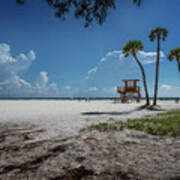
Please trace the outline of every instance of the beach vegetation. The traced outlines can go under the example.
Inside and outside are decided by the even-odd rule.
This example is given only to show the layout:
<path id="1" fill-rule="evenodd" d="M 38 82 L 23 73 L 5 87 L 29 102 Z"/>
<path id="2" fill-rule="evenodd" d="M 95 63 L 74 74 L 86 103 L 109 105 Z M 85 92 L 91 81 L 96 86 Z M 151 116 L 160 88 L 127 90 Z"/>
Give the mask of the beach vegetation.
<path id="1" fill-rule="evenodd" d="M 139 131 L 143 131 L 149 134 L 156 135 L 164 136 L 167 135 L 175 137 L 180 136 L 180 110 L 172 110 L 164 113 L 160 113 L 156 115 L 150 117 L 138 118 L 134 119 L 130 119 L 125 122 L 121 121 L 117 121 L 110 123 L 100 123 L 91 125 L 84 129 L 82 130 L 88 130 L 92 131 L 93 130 L 97 130 L 102 132 L 113 131 L 121 131 L 125 129 L 130 129 Z"/>

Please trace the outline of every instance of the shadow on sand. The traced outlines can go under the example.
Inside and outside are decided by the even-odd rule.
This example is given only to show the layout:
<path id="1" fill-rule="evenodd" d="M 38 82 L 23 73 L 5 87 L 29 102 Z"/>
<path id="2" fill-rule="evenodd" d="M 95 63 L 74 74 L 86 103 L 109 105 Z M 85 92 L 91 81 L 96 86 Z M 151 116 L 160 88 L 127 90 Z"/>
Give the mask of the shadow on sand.
<path id="1" fill-rule="evenodd" d="M 102 112 L 98 111 L 90 112 L 84 112 L 80 114 L 85 115 L 91 116 L 104 115 L 112 115 L 117 116 L 122 115 L 126 115 L 130 114 L 134 112 L 145 110 L 145 109 L 149 111 L 155 111 L 164 112 L 167 110 L 158 108 L 157 109 L 150 106 L 151 107 L 145 108 L 143 106 L 139 108 L 138 108 L 128 111 L 123 111 L 119 112 L 115 111 L 109 112 Z"/>
<path id="2" fill-rule="evenodd" d="M 116 112 L 118 111 L 106 112 L 98 112 L 100 111 L 94 112 L 84 112 L 80 114 L 84 115 L 94 116 L 101 115 L 112 115 L 116 116 L 121 115 L 127 115 L 134 112 L 144 110 L 142 109 L 135 109 L 128 111 Z"/>

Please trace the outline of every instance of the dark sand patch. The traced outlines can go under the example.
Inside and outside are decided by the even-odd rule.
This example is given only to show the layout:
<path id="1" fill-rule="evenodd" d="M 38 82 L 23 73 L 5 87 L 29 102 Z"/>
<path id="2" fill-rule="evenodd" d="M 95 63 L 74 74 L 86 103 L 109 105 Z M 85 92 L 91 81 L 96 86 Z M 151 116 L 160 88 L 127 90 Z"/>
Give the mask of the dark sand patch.
<path id="1" fill-rule="evenodd" d="M 41 179 L 46 180 L 117 180 L 145 180 L 160 180 L 173 180 L 180 179 L 180 142 L 178 138 L 161 138 L 134 131 L 128 131 L 128 133 L 116 132 L 112 132 L 102 133 L 94 131 L 92 132 L 83 132 L 76 136 L 70 137 L 56 137 L 49 139 L 38 139 L 37 137 L 42 137 L 44 130 L 30 124 L 0 124 L 0 179 L 3 180 L 23 180 L 28 179 L 37 180 Z"/>

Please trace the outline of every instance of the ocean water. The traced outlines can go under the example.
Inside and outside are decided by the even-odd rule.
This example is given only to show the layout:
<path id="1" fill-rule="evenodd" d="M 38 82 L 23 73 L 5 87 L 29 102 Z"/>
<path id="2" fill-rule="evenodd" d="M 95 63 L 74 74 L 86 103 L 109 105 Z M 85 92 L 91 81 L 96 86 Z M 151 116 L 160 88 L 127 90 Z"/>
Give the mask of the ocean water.
<path id="1" fill-rule="evenodd" d="M 56 101 L 63 100 L 88 100 L 86 99 L 91 100 L 111 100 L 118 99 L 118 97 L 0 97 L 0 100 L 58 100 Z M 180 99 L 180 97 L 159 97 L 158 100 L 173 100 Z M 141 100 L 145 100 L 144 96 L 143 98 L 142 96 Z M 152 100 L 153 98 L 154 97 L 149 98 Z"/>

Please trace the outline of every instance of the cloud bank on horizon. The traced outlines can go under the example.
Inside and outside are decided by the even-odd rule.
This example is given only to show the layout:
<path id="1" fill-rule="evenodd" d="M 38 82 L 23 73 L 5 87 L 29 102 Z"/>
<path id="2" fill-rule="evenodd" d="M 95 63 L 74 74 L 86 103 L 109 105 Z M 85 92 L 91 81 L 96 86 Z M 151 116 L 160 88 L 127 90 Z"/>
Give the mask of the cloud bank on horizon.
<path id="1" fill-rule="evenodd" d="M 56 83 L 52 82 L 49 82 L 48 72 L 41 71 L 35 80 L 31 83 L 22 78 L 21 75 L 24 72 L 28 70 L 36 59 L 36 54 L 32 49 L 26 54 L 22 53 L 15 57 L 11 55 L 11 50 L 10 45 L 6 44 L 0 44 L 0 96 L 3 97 L 49 97 L 66 96 L 70 97 L 77 96 L 81 97 L 82 96 L 88 97 L 92 96 L 96 97 L 101 96 L 119 96 L 116 92 L 116 86 L 119 85 L 121 79 L 128 78 L 133 78 L 135 77 L 141 79 L 141 75 L 138 67 L 136 63 L 131 56 L 125 58 L 121 50 L 116 50 L 106 53 L 105 56 L 100 59 L 96 66 L 88 70 L 84 80 L 80 80 L 81 82 L 80 87 L 82 88 L 71 86 L 70 84 L 63 87 L 59 89 Z M 138 56 L 141 61 L 145 66 L 145 67 L 155 62 L 156 52 L 151 52 L 139 51 Z M 177 96 L 177 94 L 173 91 L 180 92 L 180 87 L 174 87 L 168 84 L 162 84 L 160 87 L 160 91 L 162 92 L 162 96 Z M 160 53 L 162 62 L 165 57 L 163 52 Z"/>

